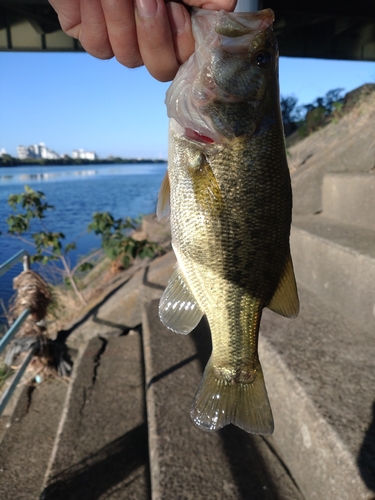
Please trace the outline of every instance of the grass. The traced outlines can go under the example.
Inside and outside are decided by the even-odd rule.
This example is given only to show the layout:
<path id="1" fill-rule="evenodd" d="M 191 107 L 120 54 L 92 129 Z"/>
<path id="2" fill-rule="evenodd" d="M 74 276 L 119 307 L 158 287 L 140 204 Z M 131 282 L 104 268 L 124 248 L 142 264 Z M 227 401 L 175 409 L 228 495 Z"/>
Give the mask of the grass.
<path id="1" fill-rule="evenodd" d="M 14 370 L 2 363 L 0 363 L 0 389 L 1 389 L 5 382 L 9 377 L 13 375 L 14 371 Z"/>

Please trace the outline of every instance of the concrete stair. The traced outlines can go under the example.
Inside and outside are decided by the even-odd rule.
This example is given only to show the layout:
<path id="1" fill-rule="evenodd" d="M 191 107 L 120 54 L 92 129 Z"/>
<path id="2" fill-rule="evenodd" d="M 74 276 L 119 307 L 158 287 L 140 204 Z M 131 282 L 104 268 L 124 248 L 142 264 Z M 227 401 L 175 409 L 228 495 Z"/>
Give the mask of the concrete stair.
<path id="1" fill-rule="evenodd" d="M 107 294 L 98 298 L 97 304 L 66 332 L 68 345 L 79 350 L 69 387 L 56 380 L 38 386 L 33 393 L 23 395 L 5 429 L 0 451 L 0 498 L 57 500 L 62 499 L 184 499 L 373 500 L 375 496 L 375 349 L 374 329 L 375 277 L 374 230 L 366 223 L 366 209 L 359 219 L 347 221 L 330 198 L 340 181 L 331 176 L 323 181 L 323 214 L 295 216 L 292 232 L 292 250 L 301 301 L 301 312 L 296 320 L 287 320 L 265 309 L 261 324 L 260 355 L 275 420 L 275 434 L 267 438 L 249 435 L 231 425 L 214 434 L 198 430 L 190 420 L 189 409 L 211 349 L 209 330 L 205 320 L 188 336 L 175 335 L 160 323 L 157 311 L 159 298 L 173 270 L 175 259 L 172 252 L 132 271 L 126 279 L 118 282 Z M 356 182 L 348 179 L 348 187 Z"/>
<path id="2" fill-rule="evenodd" d="M 359 173 L 355 174 L 326 174 L 323 180 L 322 197 L 323 213 L 316 215 L 296 215 L 293 219 L 291 242 L 294 263 L 298 281 L 350 320 L 371 332 L 375 332 L 375 175 Z"/>
<path id="3" fill-rule="evenodd" d="M 154 301 L 144 310 L 143 323 L 143 336 L 146 371 L 146 393 L 151 471 L 152 500 L 197 499 L 257 499 L 304 500 L 302 495 L 292 478 L 287 468 L 273 448 L 262 437 L 250 435 L 235 427 L 229 426 L 216 433 L 207 433 L 196 428 L 190 419 L 190 406 L 211 351 L 211 342 L 209 328 L 204 318 L 190 336 L 178 335 L 163 327 L 158 317 L 158 301 Z"/>
<path id="4" fill-rule="evenodd" d="M 11 400 L 7 415 L 0 418 L 0 499 L 5 499 L 91 499 L 96 498 L 141 500 L 150 498 L 150 482 L 144 385 L 144 367 L 140 332 L 142 304 L 161 294 L 172 271 L 176 258 L 170 253 L 154 261 L 151 267 L 145 261 L 126 272 L 98 297 L 76 322 L 60 333 L 60 337 L 66 339 L 69 347 L 78 350 L 69 384 L 56 379 L 37 385 L 31 391 L 27 386 Z"/>
<path id="5" fill-rule="evenodd" d="M 42 498 L 46 500 L 73 499 L 87 500 L 96 498 L 148 500 L 150 491 L 149 474 L 147 425 L 145 415 L 143 367 L 140 332 L 134 331 L 127 335 L 113 338 L 95 337 L 89 342 L 77 363 L 69 389 L 46 475 Z"/>
<path id="6" fill-rule="evenodd" d="M 291 247 L 301 301 L 301 313 L 295 321 L 287 322 L 266 310 L 261 327 L 267 362 L 271 376 L 270 392 L 282 425 L 277 426 L 273 439 L 276 447 L 284 452 L 288 449 L 287 443 L 293 444 L 288 457 L 283 456 L 307 498 L 373 498 L 375 489 L 375 282 L 375 176 L 371 174 L 338 174 L 326 174 L 323 180 L 322 197 L 323 212 L 319 214 L 294 216 L 291 237 Z M 285 387 L 277 383 L 281 375 L 274 370 L 278 363 L 268 353 L 270 346 L 279 357 L 279 366 L 288 369 L 292 385 L 297 381 L 299 397 L 294 399 L 295 405 L 287 404 L 280 406 L 283 399 L 287 398 Z M 309 466 L 310 474 L 306 476 L 305 467 Z"/>
<path id="7" fill-rule="evenodd" d="M 301 309 L 297 320 L 287 320 L 265 309 L 261 325 L 260 359 L 264 368 L 266 383 L 275 419 L 275 431 L 270 441 L 288 467 L 306 499 L 348 500 L 373 499 L 375 488 L 375 370 L 375 344 L 373 334 L 361 329 L 304 287 L 299 286 Z"/>
<path id="8" fill-rule="evenodd" d="M 12 499 L 23 500 L 39 499 L 40 493 L 52 451 L 57 430 L 61 416 L 68 387 L 67 383 L 55 379 L 36 386 L 35 388 L 24 386 L 17 399 L 17 403 L 12 414 L 0 417 L 5 427 L 0 446 L 0 498 L 4 500 Z"/>
<path id="9" fill-rule="evenodd" d="M 317 295 L 349 319 L 367 330 L 375 332 L 375 231 L 354 226 L 332 219 L 326 218 L 324 213 L 319 215 L 295 216 L 291 235 L 292 255 L 298 282 Z"/>
<path id="10" fill-rule="evenodd" d="M 323 179 L 322 194 L 322 200 L 323 212 L 326 217 L 340 221 L 349 224 L 373 230 L 375 230 L 375 172 L 373 173 L 355 173 L 326 174 Z"/>

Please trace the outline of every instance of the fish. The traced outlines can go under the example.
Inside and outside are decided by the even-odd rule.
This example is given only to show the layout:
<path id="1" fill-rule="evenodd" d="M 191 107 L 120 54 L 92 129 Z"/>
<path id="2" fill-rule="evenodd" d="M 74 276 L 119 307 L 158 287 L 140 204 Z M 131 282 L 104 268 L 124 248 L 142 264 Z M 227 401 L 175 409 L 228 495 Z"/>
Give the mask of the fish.
<path id="1" fill-rule="evenodd" d="M 274 14 L 271 9 L 250 13 L 233 13 L 195 9 L 192 18 L 195 52 L 180 68 L 166 95 L 167 112 L 170 119 L 168 169 L 159 194 L 157 212 L 159 218 L 170 217 L 172 242 L 177 264 L 159 303 L 159 317 L 166 327 L 178 333 L 189 334 L 197 325 L 205 314 L 212 336 L 212 352 L 191 407 L 191 418 L 198 427 L 207 431 L 215 431 L 231 423 L 250 433 L 271 434 L 274 429 L 273 417 L 258 354 L 258 338 L 262 312 L 265 307 L 286 317 L 296 317 L 300 308 L 289 243 L 292 212 L 292 195 L 280 107 L 278 76 L 278 45 L 272 29 Z"/>

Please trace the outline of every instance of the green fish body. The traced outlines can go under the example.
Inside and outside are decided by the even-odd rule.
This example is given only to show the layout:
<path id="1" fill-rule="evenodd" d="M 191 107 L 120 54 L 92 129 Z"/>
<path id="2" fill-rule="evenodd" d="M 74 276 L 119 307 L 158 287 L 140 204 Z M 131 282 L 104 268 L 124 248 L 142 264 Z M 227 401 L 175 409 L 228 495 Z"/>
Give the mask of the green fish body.
<path id="1" fill-rule="evenodd" d="M 257 350 L 262 308 L 267 307 L 287 317 L 297 316 L 299 306 L 289 244 L 292 204 L 292 196 L 279 103 L 277 43 L 272 31 L 273 12 L 268 9 L 255 13 L 243 14 L 208 11 L 196 11 L 193 16 L 193 30 L 196 42 L 196 52 L 181 68 L 167 93 L 166 101 L 170 118 L 170 137 L 168 171 L 159 200 L 158 213 L 162 216 L 169 199 L 173 249 L 177 258 L 178 265 L 161 299 L 159 310 L 160 318 L 167 327 L 179 333 L 189 333 L 206 313 L 211 332 L 213 349 L 191 409 L 191 415 L 195 424 L 206 430 L 215 430 L 232 423 L 249 432 L 261 434 L 273 433 L 274 424 Z"/>

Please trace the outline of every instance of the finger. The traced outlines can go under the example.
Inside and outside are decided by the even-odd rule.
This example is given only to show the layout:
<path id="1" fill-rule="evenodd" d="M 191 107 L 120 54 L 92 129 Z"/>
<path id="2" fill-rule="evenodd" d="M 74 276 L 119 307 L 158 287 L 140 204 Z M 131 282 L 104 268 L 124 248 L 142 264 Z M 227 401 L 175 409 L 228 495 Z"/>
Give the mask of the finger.
<path id="1" fill-rule="evenodd" d="M 194 51 L 195 45 L 191 27 L 191 20 L 190 15 L 185 7 L 181 4 L 174 2 L 167 2 L 166 7 L 171 28 L 175 52 L 177 59 L 180 64 L 184 63 Z"/>
<path id="2" fill-rule="evenodd" d="M 92 55 L 101 59 L 109 59 L 114 55 L 112 50 L 107 31 L 105 18 L 101 4 L 101 0 L 81 0 L 81 25 L 80 41 L 86 51 Z"/>
<path id="3" fill-rule="evenodd" d="M 62 30 L 67 34 L 77 39 L 80 37 L 81 23 L 80 0 L 49 0 L 49 2 L 52 6 L 58 15 L 59 20 Z"/>
<path id="4" fill-rule="evenodd" d="M 109 39 L 112 49 L 117 60 L 122 64 L 131 68 L 137 67 L 143 64 L 138 46 L 134 12 L 134 6 L 132 0 L 102 0 L 102 7 L 106 22 Z"/>
<path id="5" fill-rule="evenodd" d="M 159 81 L 167 81 L 173 79 L 179 67 L 179 63 L 176 57 L 172 35 L 166 8 L 163 0 L 135 0 L 135 14 L 138 44 L 142 59 L 150 74 Z"/>
<path id="6" fill-rule="evenodd" d="M 209 10 L 220 10 L 222 9 L 228 12 L 234 11 L 238 0 L 184 0 L 187 5 L 201 8 Z"/>

